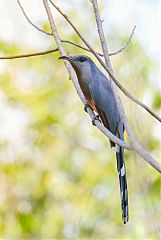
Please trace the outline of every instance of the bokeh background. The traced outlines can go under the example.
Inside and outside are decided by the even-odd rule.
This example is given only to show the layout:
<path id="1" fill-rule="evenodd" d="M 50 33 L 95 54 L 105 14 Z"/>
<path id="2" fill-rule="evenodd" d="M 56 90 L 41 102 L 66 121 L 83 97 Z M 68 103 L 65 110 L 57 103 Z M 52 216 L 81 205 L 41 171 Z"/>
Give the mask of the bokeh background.
<path id="1" fill-rule="evenodd" d="M 159 174 L 135 153 L 125 151 L 129 193 L 130 221 L 125 226 L 121 222 L 120 200 L 114 148 L 110 148 L 108 139 L 103 136 L 91 123 L 87 115 L 83 110 L 83 106 L 71 82 L 62 61 L 58 61 L 59 53 L 25 59 L 11 60 L 0 60 L 0 237 L 8 239 L 48 239 L 52 238 L 65 239 L 157 239 L 161 236 L 161 178 Z M 161 104 L 159 66 L 159 0 L 110 0 L 106 1 L 99 1 L 105 31 L 110 51 L 118 50 L 127 40 L 135 23 L 137 27 L 132 41 L 125 51 L 111 59 L 117 78 L 130 92 L 160 114 Z M 52 38 L 37 31 L 26 21 L 16 1 L 10 0 L 0 0 L 0 55 L 5 56 L 40 51 L 52 48 L 56 46 Z M 120 92 L 127 116 L 138 139 L 155 158 L 160 162 L 161 136 L 161 129 L 159 123 L 146 112 L 128 99 Z M 100 47 L 91 2 L 82 0 L 60 1 L 55 1 L 70 17 L 81 32 L 96 49 L 100 51 Z M 49 30 L 46 13 L 41 0 L 22 0 L 21 2 L 31 20 L 44 29 Z M 53 11 L 54 16 L 61 38 L 81 43 L 77 36 L 60 15 Z M 84 53 L 84 51 L 64 43 L 65 50 L 71 54 Z"/>

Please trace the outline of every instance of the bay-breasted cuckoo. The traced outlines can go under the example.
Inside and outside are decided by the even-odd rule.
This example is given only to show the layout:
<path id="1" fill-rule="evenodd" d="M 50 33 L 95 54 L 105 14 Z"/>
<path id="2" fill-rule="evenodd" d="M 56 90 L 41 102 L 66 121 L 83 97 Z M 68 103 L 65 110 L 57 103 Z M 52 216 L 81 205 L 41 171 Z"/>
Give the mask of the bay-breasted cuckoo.
<path id="1" fill-rule="evenodd" d="M 101 120 L 105 127 L 109 129 L 113 134 L 118 136 L 122 140 L 124 140 L 124 127 L 122 122 L 120 116 L 117 106 L 110 84 L 109 80 L 99 69 L 95 64 L 88 56 L 82 55 L 77 55 L 73 56 L 63 56 L 59 59 L 64 59 L 69 61 L 74 69 L 76 73 L 81 89 L 84 95 L 87 100 L 89 105 L 94 111 L 98 113 Z M 122 215 L 123 223 L 126 223 L 128 220 L 128 195 L 127 186 L 125 165 L 124 158 L 124 149 L 116 144 L 110 140 L 111 147 L 116 146 L 116 151 L 117 167 L 119 178 L 120 189 L 121 201 Z"/>

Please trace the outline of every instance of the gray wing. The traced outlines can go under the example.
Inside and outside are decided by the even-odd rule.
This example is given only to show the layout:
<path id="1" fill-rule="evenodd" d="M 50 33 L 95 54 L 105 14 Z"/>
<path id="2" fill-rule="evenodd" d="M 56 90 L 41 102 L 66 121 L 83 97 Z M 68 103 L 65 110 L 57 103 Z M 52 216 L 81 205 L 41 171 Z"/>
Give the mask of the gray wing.
<path id="1" fill-rule="evenodd" d="M 104 125 L 115 135 L 118 127 L 118 124 L 120 120 L 120 116 L 118 111 L 116 103 L 109 81 L 103 73 L 97 68 L 93 67 L 92 69 L 93 75 L 92 73 L 93 78 L 89 86 L 90 93 L 93 100 L 95 104 L 102 121 L 103 121 Z"/>

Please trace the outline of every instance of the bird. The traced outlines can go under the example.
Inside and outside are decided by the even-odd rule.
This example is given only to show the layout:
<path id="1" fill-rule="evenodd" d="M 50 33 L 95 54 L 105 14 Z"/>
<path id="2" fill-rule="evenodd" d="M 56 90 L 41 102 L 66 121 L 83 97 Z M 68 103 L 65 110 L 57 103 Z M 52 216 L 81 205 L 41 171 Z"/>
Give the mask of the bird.
<path id="1" fill-rule="evenodd" d="M 124 141 L 124 125 L 121 119 L 113 92 L 111 88 L 110 81 L 105 75 L 96 65 L 90 57 L 85 55 L 75 55 L 71 56 L 69 55 L 59 57 L 59 59 L 67 60 L 71 64 L 74 69 L 77 76 L 80 87 L 88 103 L 85 105 L 84 109 L 87 110 L 87 107 L 91 107 L 98 115 L 92 119 L 93 125 L 96 119 L 101 119 L 104 126 L 106 128 L 112 133 L 119 138 Z M 121 202 L 122 218 L 123 224 L 127 223 L 129 218 L 128 207 L 128 192 L 126 175 L 126 171 L 124 157 L 124 148 L 116 144 L 110 140 L 111 147 L 115 147 L 116 151 L 117 170 L 118 172 L 120 192 Z"/>

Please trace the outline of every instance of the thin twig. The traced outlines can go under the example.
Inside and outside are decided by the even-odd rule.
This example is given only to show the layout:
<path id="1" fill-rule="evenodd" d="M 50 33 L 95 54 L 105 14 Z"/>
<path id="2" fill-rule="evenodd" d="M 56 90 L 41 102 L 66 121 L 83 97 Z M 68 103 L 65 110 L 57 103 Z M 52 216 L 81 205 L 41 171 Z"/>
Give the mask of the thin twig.
<path id="1" fill-rule="evenodd" d="M 17 0 L 17 2 L 22 11 L 23 14 L 27 20 L 34 28 L 43 33 L 48 35 L 52 36 L 52 33 L 48 32 L 45 31 L 41 29 L 32 22 L 29 18 L 24 10 L 24 9 L 21 4 L 19 0 Z"/>
<path id="2" fill-rule="evenodd" d="M 130 125 L 125 114 L 119 95 L 115 84 L 110 78 L 111 85 L 116 101 L 118 109 L 120 113 L 121 118 L 124 124 L 129 137 L 132 145 L 137 153 L 144 158 L 145 161 L 147 162 L 154 168 L 158 171 L 161 172 L 161 164 L 154 159 L 137 141 L 134 135 Z M 98 29 L 98 31 L 102 48 L 104 55 L 106 66 L 108 67 L 109 71 L 113 76 L 113 71 L 111 63 L 109 58 L 107 45 L 106 42 L 101 20 L 99 12 L 97 0 L 92 0 L 95 17 Z"/>
<path id="3" fill-rule="evenodd" d="M 51 11 L 48 4 L 47 0 L 43 0 L 44 4 L 48 17 L 51 27 L 54 38 L 59 50 L 61 54 L 62 55 L 66 55 L 66 53 L 61 43 L 54 20 L 52 16 Z M 129 150 L 132 150 L 131 145 L 128 143 L 126 143 L 118 138 L 114 135 L 107 129 L 106 129 L 100 121 L 96 120 L 95 119 L 95 124 L 101 131 L 103 133 L 112 141 L 125 148 Z M 87 102 L 82 92 L 78 83 L 78 81 L 73 69 L 70 64 L 66 61 L 64 61 L 64 62 L 75 87 L 78 94 L 84 105 L 87 103 Z M 88 106 L 87 111 L 92 120 L 95 115 L 91 108 L 89 107 Z"/>
<path id="4" fill-rule="evenodd" d="M 58 50 L 58 48 L 55 48 L 55 49 L 44 51 L 33 53 L 29 54 L 25 54 L 17 55 L 2 57 L 4 56 L 0 57 L 0 59 L 4 60 L 3 59 L 5 60 L 6 59 L 13 59 L 22 58 L 33 57 L 47 54 L 55 52 L 59 51 Z"/>
<path id="5" fill-rule="evenodd" d="M 93 54 L 98 60 L 104 68 L 108 73 L 112 79 L 125 95 L 134 102 L 139 105 L 147 111 L 155 118 L 159 121 L 161 122 L 161 118 L 152 110 L 147 106 L 135 97 L 127 90 L 125 89 L 115 77 L 97 53 L 92 47 L 85 39 L 80 33 L 75 26 L 71 21 L 67 15 L 62 12 L 52 0 L 49 0 L 51 3 L 57 10 L 68 22 L 72 27 L 77 34 L 85 44 L 90 50 Z"/>
<path id="6" fill-rule="evenodd" d="M 32 22 L 28 16 L 27 15 L 19 0 L 17 0 L 18 4 L 21 9 L 24 16 L 31 25 L 37 30 L 49 36 L 52 36 L 52 33 L 50 32 L 45 31 Z M 116 51 L 109 53 L 109 56 L 114 56 L 120 53 L 128 46 L 131 41 L 132 37 L 133 37 L 136 26 L 134 26 L 134 27 L 131 34 L 130 35 L 129 39 L 128 40 L 123 47 Z M 86 51 L 91 52 L 91 50 L 78 44 L 68 40 L 61 40 L 61 42 L 70 44 L 82 49 Z M 98 55 L 102 57 L 103 57 L 103 54 L 98 52 L 97 53 Z"/>
<path id="7" fill-rule="evenodd" d="M 128 40 L 127 41 L 124 46 L 117 51 L 112 53 L 109 53 L 109 56 L 116 55 L 120 53 L 128 46 L 131 41 L 135 31 L 136 27 L 136 24 L 133 28 Z"/>
<path id="8" fill-rule="evenodd" d="M 91 52 L 88 48 L 81 46 L 81 45 L 68 40 L 61 40 L 62 43 L 68 43 L 77 47 L 86 51 Z M 102 57 L 103 57 L 103 54 L 98 52 L 97 53 L 98 55 Z M 116 54 L 114 53 L 112 53 L 111 56 Z"/>

